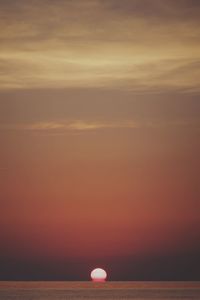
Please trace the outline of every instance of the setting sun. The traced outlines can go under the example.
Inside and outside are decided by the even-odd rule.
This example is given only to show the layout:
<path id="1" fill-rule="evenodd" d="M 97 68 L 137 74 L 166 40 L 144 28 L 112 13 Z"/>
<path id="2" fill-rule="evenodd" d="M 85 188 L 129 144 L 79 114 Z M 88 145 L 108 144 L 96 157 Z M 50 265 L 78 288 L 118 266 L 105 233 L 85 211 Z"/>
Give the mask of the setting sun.
<path id="1" fill-rule="evenodd" d="M 94 269 L 91 273 L 91 277 L 92 281 L 97 282 L 104 282 L 106 280 L 107 276 L 107 275 L 106 271 L 100 268 L 98 268 Z"/>

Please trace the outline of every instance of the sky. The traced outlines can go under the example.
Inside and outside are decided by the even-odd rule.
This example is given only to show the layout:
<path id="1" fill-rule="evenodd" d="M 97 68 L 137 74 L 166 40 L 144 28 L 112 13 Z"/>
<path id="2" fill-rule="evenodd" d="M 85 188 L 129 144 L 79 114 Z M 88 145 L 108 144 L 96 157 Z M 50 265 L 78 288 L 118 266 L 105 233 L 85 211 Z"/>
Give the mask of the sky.
<path id="1" fill-rule="evenodd" d="M 200 20 L 200 2 L 196 0 L 59 0 L 55 1 L 47 0 L 0 0 L 0 280 L 88 280 L 90 272 L 94 267 L 105 267 L 109 280 L 200 280 L 200 273 L 197 262 L 200 258 L 200 189 L 199 185 L 200 171 Z"/>

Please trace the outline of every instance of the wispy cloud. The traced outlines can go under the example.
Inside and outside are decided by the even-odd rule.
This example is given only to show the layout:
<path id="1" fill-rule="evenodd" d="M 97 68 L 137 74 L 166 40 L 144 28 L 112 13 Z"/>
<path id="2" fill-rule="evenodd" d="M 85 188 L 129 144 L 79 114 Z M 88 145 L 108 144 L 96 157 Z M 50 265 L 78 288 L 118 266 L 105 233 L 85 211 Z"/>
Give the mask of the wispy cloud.
<path id="1" fill-rule="evenodd" d="M 13 131 L 22 131 L 36 133 L 54 134 L 57 135 L 68 133 L 77 133 L 93 131 L 98 131 L 108 129 L 114 130 L 123 129 L 153 128 L 187 127 L 187 128 L 191 127 L 199 129 L 200 127 L 200 123 L 198 119 L 184 120 L 180 119 L 174 120 L 128 120 L 104 121 L 92 121 L 82 120 L 78 120 L 66 121 L 46 121 L 29 123 L 19 124 L 20 123 L 14 124 L 0 124 L 0 130 Z"/>
<path id="2" fill-rule="evenodd" d="M 1 1 L 0 26 L 0 40 L 1 44 L 0 57 L 0 89 L 25 88 L 40 88 L 93 87 L 122 89 L 127 88 L 138 91 L 171 89 L 196 91 L 200 91 L 200 42 L 199 38 L 200 30 L 198 15 L 200 11 L 199 3 L 184 1 L 137 1 L 111 1 L 90 0 L 84 1 L 65 1 L 61 0 L 54 2 L 47 0 L 41 2 L 36 0 L 28 1 L 21 0 L 15 3 L 8 1 Z"/>
<path id="3" fill-rule="evenodd" d="M 84 131 L 95 130 L 104 129 L 131 128 L 138 128 L 139 124 L 139 123 L 130 120 L 128 121 L 90 121 L 78 120 L 74 120 L 72 121 L 68 121 L 58 122 L 54 121 L 44 122 L 40 122 L 24 124 L 2 124 L 0 127 L 1 130 L 15 130 L 36 131 Z"/>

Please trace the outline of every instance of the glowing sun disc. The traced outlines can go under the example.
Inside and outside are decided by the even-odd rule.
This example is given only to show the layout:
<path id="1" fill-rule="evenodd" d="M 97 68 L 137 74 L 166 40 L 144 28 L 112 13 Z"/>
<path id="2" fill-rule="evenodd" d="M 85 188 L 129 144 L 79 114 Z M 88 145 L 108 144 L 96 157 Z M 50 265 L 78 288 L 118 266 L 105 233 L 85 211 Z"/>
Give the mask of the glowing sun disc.
<path id="1" fill-rule="evenodd" d="M 106 271 L 100 268 L 98 268 L 94 269 L 91 273 L 91 277 L 92 281 L 97 282 L 104 282 L 106 280 L 107 276 L 107 275 Z"/>

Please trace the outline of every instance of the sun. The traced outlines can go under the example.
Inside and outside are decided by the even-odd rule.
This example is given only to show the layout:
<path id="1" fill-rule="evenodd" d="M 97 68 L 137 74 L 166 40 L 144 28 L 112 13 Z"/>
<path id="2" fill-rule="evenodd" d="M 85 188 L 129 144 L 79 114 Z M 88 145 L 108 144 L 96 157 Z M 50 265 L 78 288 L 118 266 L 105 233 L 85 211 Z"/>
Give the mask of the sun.
<path id="1" fill-rule="evenodd" d="M 91 273 L 90 277 L 91 276 L 92 281 L 97 282 L 105 282 L 106 278 L 107 278 L 107 274 L 106 271 L 101 268 L 95 268 Z"/>

